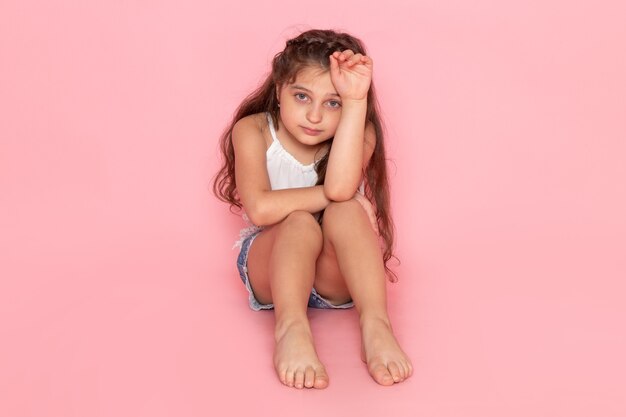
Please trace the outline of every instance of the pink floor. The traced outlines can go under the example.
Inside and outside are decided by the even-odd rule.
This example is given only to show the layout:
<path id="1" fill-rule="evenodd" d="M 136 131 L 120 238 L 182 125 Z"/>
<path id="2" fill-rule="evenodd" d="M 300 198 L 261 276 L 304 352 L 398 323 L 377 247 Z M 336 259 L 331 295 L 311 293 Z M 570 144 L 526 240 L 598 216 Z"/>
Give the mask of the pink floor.
<path id="1" fill-rule="evenodd" d="M 149 248 L 126 248 L 105 256 L 90 248 L 76 248 L 74 253 L 50 253 L 31 259 L 11 257 L 12 283 L 3 282 L 1 416 L 133 416 L 280 415 L 315 415 L 538 416 L 623 416 L 626 410 L 623 392 L 626 372 L 623 293 L 624 263 L 616 248 L 603 246 L 600 237 L 584 236 L 587 243 L 563 245 L 563 239 L 524 240 L 502 234 L 477 241 L 457 237 L 402 251 L 401 283 L 389 286 L 391 313 L 398 338 L 412 357 L 416 372 L 411 380 L 387 389 L 374 384 L 359 359 L 359 341 L 355 311 L 310 311 L 318 350 L 330 373 L 332 383 L 326 391 L 298 391 L 283 387 L 274 376 L 271 360 L 273 318 L 270 312 L 255 313 L 247 308 L 244 290 L 226 258 L 201 256 L 202 243 L 171 234 Z M 195 254 L 180 249 L 183 245 L 197 244 Z"/>
<path id="2" fill-rule="evenodd" d="M 624 263 L 617 248 L 604 246 L 600 236 L 578 236 L 588 243 L 564 245 L 563 238 L 523 239 L 502 234 L 477 240 L 448 237 L 447 242 L 424 242 L 403 252 L 402 281 L 390 287 L 391 312 L 397 335 L 414 361 L 415 377 L 392 388 L 381 388 L 371 380 L 359 358 L 359 343 L 355 312 L 311 311 L 311 318 L 319 353 L 332 378 L 330 387 L 323 392 L 289 390 L 276 381 L 272 367 L 272 313 L 254 313 L 246 307 L 245 294 L 228 262 L 224 259 L 181 252 L 177 245 L 183 237 L 170 236 L 149 249 L 104 256 L 86 248 L 73 254 L 52 253 L 29 260 L 16 258 L 11 283 L 3 282 L 1 415 L 10 416 L 119 416 L 293 415 L 314 416 L 322 412 L 328 415 L 526 416 L 585 415 L 622 416 L 626 410 L 623 393 L 626 374 L 623 295 Z"/>
<path id="3" fill-rule="evenodd" d="M 293 1 L 277 0 L 274 9 L 259 1 L 244 8 L 237 2 L 90 2 L 11 0 L 0 3 L 0 417 L 318 416 L 481 417 L 626 416 L 626 164 L 624 4 L 616 1 L 474 2 L 393 1 L 366 5 L 361 1 L 320 0 L 308 9 L 293 8 Z M 279 383 L 272 368 L 272 312 L 251 312 L 234 264 L 236 253 L 230 249 L 242 224 L 209 192 L 209 180 L 217 167 L 217 137 L 240 99 L 258 82 L 272 56 L 299 26 L 342 27 L 363 37 L 374 56 L 376 82 L 387 127 L 400 282 L 388 285 L 391 316 L 397 336 L 414 363 L 414 377 L 392 388 L 375 385 L 360 360 L 356 311 L 310 311 L 318 352 L 331 377 L 330 387 L 322 391 L 288 389 Z"/>

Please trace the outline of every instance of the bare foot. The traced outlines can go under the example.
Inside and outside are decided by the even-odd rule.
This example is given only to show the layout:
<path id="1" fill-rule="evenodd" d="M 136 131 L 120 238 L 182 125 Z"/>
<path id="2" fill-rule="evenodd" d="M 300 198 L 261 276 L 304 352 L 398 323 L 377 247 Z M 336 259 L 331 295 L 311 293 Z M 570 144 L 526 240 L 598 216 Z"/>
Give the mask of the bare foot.
<path id="1" fill-rule="evenodd" d="M 323 365 L 319 360 L 314 347 L 312 335 L 308 323 L 294 322 L 284 326 L 277 325 L 276 334 L 276 342 L 274 356 L 274 365 L 279 378 L 282 383 L 288 386 L 298 388 L 315 388 L 322 389 L 327 387 L 329 383 L 329 378 Z"/>
<path id="2" fill-rule="evenodd" d="M 390 324 L 383 319 L 372 319 L 362 320 L 361 328 L 362 334 L 362 360 L 367 364 L 369 372 L 375 381 L 382 385 L 392 385 L 395 383 L 401 382 L 412 375 L 413 369 L 410 361 L 406 354 L 401 349 L 392 332 Z"/>

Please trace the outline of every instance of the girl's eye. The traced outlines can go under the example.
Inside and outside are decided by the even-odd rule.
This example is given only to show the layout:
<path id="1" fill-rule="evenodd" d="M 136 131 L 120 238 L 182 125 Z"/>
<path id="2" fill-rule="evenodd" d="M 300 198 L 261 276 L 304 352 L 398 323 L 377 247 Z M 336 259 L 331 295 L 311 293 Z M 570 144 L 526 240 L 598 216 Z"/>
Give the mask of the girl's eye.
<path id="1" fill-rule="evenodd" d="M 332 108 L 339 108 L 341 107 L 341 103 L 333 100 L 328 102 L 328 106 Z"/>
<path id="2" fill-rule="evenodd" d="M 296 93 L 295 96 L 298 100 L 303 101 L 304 101 L 308 98 L 307 97 L 304 93 Z"/>

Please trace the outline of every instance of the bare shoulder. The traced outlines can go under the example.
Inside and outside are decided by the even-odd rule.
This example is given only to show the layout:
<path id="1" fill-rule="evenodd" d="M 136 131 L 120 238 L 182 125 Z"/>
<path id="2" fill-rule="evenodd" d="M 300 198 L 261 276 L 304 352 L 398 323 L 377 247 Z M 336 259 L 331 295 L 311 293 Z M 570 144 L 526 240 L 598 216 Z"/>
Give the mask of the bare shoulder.
<path id="1" fill-rule="evenodd" d="M 232 131 L 232 141 L 236 162 L 236 170 L 242 175 L 247 175 L 246 172 L 254 172 L 254 175 L 262 175 L 255 169 L 265 165 L 266 154 L 268 147 L 266 137 L 269 135 L 265 113 L 259 113 L 244 117 L 236 122 Z M 240 184 L 240 179 L 236 181 Z"/>
<path id="2" fill-rule="evenodd" d="M 248 138 L 262 138 L 264 133 L 265 125 L 268 123 L 262 123 L 265 118 L 264 113 L 257 113 L 244 117 L 236 122 L 233 128 L 232 134 L 234 143 L 239 142 Z"/>
<path id="3" fill-rule="evenodd" d="M 254 207 L 255 201 L 254 197 L 261 191 L 270 189 L 266 163 L 266 153 L 267 149 L 263 131 L 267 129 L 267 122 L 263 123 L 265 115 L 261 113 L 251 115 L 241 119 L 233 126 L 232 135 L 232 141 L 234 149 L 235 159 L 235 177 L 238 191 L 242 204 L 247 208 Z"/>

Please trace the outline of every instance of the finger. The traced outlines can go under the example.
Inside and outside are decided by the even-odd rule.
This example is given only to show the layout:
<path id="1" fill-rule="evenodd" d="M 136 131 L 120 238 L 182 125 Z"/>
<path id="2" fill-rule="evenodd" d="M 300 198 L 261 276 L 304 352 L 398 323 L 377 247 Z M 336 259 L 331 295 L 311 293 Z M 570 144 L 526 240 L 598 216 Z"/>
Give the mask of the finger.
<path id="1" fill-rule="evenodd" d="M 330 69 L 331 73 L 339 74 L 339 64 L 338 59 L 335 55 L 335 53 L 329 57 L 330 63 Z"/>
<path id="2" fill-rule="evenodd" d="M 363 57 L 363 55 L 359 53 L 357 53 L 350 57 L 349 62 L 352 65 L 359 63 L 360 63 Z"/>
<path id="3" fill-rule="evenodd" d="M 347 49 L 342 52 L 341 53 L 340 59 L 342 62 L 347 60 L 351 58 L 354 54 L 353 50 Z"/>

